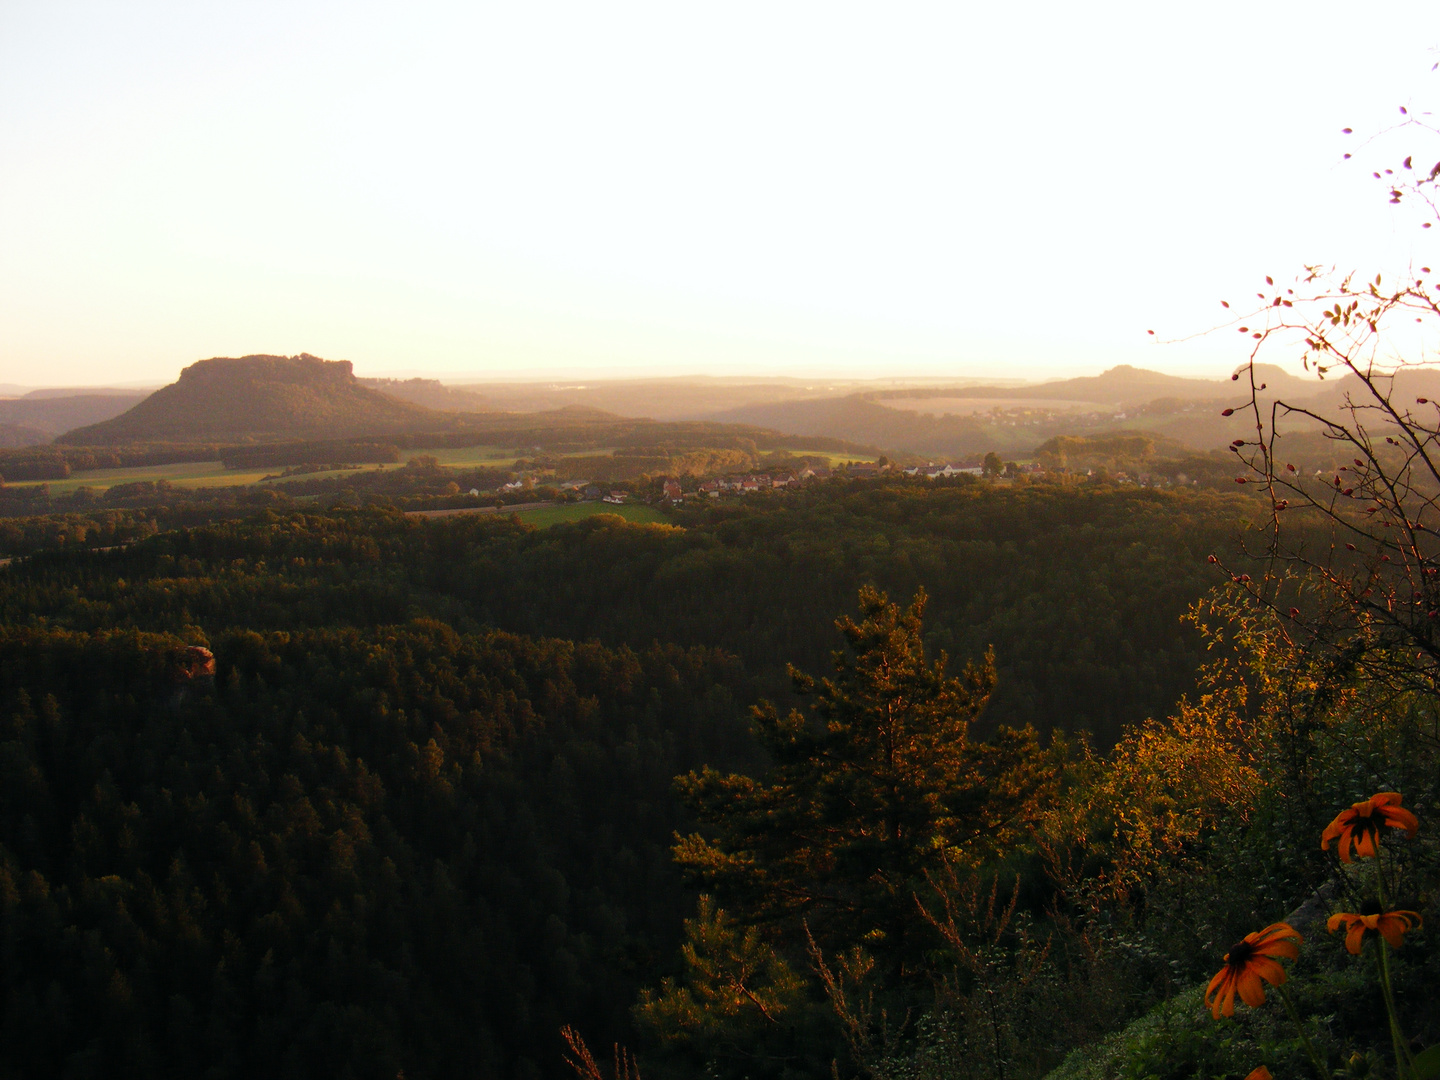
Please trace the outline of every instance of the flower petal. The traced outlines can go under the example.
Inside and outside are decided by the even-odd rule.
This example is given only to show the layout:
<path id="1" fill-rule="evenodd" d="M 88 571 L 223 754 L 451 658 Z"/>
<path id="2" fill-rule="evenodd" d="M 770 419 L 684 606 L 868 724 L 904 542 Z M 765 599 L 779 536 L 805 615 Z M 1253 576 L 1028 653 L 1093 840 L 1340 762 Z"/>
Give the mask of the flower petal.
<path id="1" fill-rule="evenodd" d="M 1264 957 L 1254 957 L 1247 966 L 1247 974 L 1253 974 L 1273 985 L 1280 985 L 1286 982 L 1288 977 L 1285 969 L 1277 961 Z"/>
<path id="2" fill-rule="evenodd" d="M 1216 974 L 1208 985 L 1204 1000 L 1206 1005 L 1211 1006 L 1213 1018 L 1218 1019 L 1223 1016 L 1233 1016 L 1234 978 L 1230 968 L 1226 967 Z"/>
<path id="3" fill-rule="evenodd" d="M 1391 947 L 1398 948 L 1403 944 L 1403 935 L 1411 930 L 1423 925 L 1423 921 L 1418 913 L 1406 910 L 1396 910 L 1380 916 L 1377 921 L 1377 927 Z"/>
<path id="4" fill-rule="evenodd" d="M 1225 987 L 1217 1001 L 1212 1013 L 1217 1018 L 1221 1016 L 1232 1017 L 1234 1013 L 1234 1001 L 1236 990 L 1235 986 L 1232 982 Z"/>
<path id="5" fill-rule="evenodd" d="M 1259 976 L 1247 968 L 1239 977 L 1237 981 L 1237 990 L 1243 1002 L 1253 1008 L 1263 1005 L 1265 999 L 1264 986 Z"/>
<path id="6" fill-rule="evenodd" d="M 1418 829 L 1418 820 L 1413 813 L 1400 807 L 1385 807 L 1381 812 L 1381 816 L 1390 827 L 1402 828 L 1406 830 L 1408 836 L 1413 837 Z"/>
<path id="7" fill-rule="evenodd" d="M 1257 955 L 1271 958 L 1282 957 L 1293 960 L 1299 957 L 1299 946 L 1292 941 L 1284 939 L 1277 939 L 1256 948 Z"/>
<path id="8" fill-rule="evenodd" d="M 1363 920 L 1357 919 L 1350 924 L 1345 943 L 1347 951 L 1354 955 L 1359 955 L 1362 946 L 1365 929 Z"/>
<path id="9" fill-rule="evenodd" d="M 1206 990 L 1204 997 L 1204 1001 L 1207 1006 L 1210 1005 L 1212 998 L 1216 996 L 1221 990 L 1224 982 L 1230 973 L 1227 966 L 1214 975 L 1208 984 Z"/>
<path id="10" fill-rule="evenodd" d="M 1263 939 L 1273 937 L 1279 937 L 1292 938 L 1297 941 L 1303 941 L 1303 936 L 1292 925 L 1282 922 L 1277 922 L 1266 927 L 1256 935 L 1257 939 Z"/>
<path id="11" fill-rule="evenodd" d="M 1281 956 L 1291 959 L 1297 959 L 1299 954 L 1298 944 L 1303 941 L 1303 936 L 1287 923 L 1276 923 L 1269 926 L 1257 934 L 1247 936 L 1246 940 L 1252 944 L 1256 954 L 1267 956 Z"/>
<path id="12" fill-rule="evenodd" d="M 1343 820 L 1350 811 L 1346 811 L 1338 815 L 1322 833 L 1322 850 L 1327 850 L 1331 842 L 1342 835 L 1345 823 Z"/>

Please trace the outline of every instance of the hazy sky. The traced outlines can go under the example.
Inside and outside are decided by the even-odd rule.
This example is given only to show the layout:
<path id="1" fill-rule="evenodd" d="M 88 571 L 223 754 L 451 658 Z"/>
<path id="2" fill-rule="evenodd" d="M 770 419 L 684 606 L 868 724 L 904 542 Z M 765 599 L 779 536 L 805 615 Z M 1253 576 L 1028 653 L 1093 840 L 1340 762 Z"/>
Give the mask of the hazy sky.
<path id="1" fill-rule="evenodd" d="M 1044 377 L 1131 363 L 1182 373 L 1220 373 L 1244 357 L 1232 334 L 1183 347 L 1154 345 L 1145 330 L 1176 336 L 1200 328 L 1267 273 L 1287 276 L 1308 260 L 1391 267 L 1412 244 L 1364 168 L 1340 164 L 1346 124 L 1363 133 L 1392 123 L 1398 103 L 1436 100 L 1440 4 L 1391 3 L 1375 18 L 1353 4 L 797 3 L 391 3 L 0 0 L 0 382 L 51 385 L 169 379 L 202 356 L 301 351 L 355 361 L 358 372 L 522 377 L 654 373 L 936 374 Z"/>

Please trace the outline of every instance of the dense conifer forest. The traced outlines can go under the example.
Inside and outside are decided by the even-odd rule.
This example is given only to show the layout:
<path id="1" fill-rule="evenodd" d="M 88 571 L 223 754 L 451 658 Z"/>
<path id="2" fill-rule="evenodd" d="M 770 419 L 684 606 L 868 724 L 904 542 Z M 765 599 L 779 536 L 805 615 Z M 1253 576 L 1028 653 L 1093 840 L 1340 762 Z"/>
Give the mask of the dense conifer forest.
<path id="1" fill-rule="evenodd" d="M 1006 491 L 964 481 L 935 484 L 834 484 L 778 498 L 676 509 L 669 524 L 636 528 L 605 516 L 570 527 L 538 530 L 507 521 L 466 516 L 425 523 L 379 508 L 275 512 L 166 533 L 135 547 L 95 554 L 43 552 L 13 572 L 0 596 L 0 617 L 11 623 L 34 617 L 85 630 L 131 625 L 154 631 L 256 629 L 391 624 L 424 614 L 468 631 L 491 626 L 522 633 L 643 648 L 656 641 L 722 649 L 742 660 L 751 683 L 772 695 L 787 689 L 786 665 L 821 668 L 835 646 L 831 624 L 866 583 L 906 598 L 922 586 L 932 595 L 926 642 L 959 658 L 976 658 L 994 646 L 1000 678 L 987 715 L 990 721 L 1090 732 L 1100 744 L 1113 744 L 1123 724 L 1163 714 L 1193 682 L 1200 645 L 1179 617 L 1217 578 L 1204 559 L 1215 550 L 1233 550 L 1251 502 L 1238 496 L 1045 486 Z"/>
<path id="2" fill-rule="evenodd" d="M 1220 562 L 1236 562 L 1258 504 L 1244 495 L 1069 484 L 994 485 L 961 481 L 830 482 L 760 499 L 690 502 L 649 526 L 606 515 L 540 529 L 500 515 L 419 519 L 382 504 L 211 508 L 207 521 L 151 517 L 152 531 L 94 551 L 44 543 L 0 572 L 0 1076 L 564 1077 L 618 1043 L 652 1076 L 1001 1075 L 1040 1077 L 1066 1055 L 1203 978 L 1214 943 L 1313 891 L 1319 873 L 1251 827 L 1283 810 L 1238 795 L 1268 751 L 1236 734 L 1266 711 L 1215 692 L 1215 665 L 1255 661 L 1202 612 L 1226 612 Z M 1302 830 L 1346 789 L 1329 776 L 1278 830 Z M 1220 895 L 1197 918 L 1186 890 L 1199 882 Z"/>
<path id="3" fill-rule="evenodd" d="M 417 521 L 383 509 L 275 514 L 172 531 L 114 552 L 43 552 L 9 569 L 0 585 L 5 638 L 3 827 L 9 1041 L 29 1044 L 14 1073 L 119 1060 L 140 1071 L 189 1076 L 203 1059 L 219 1075 L 283 1074 L 450 1076 L 467 1060 L 494 1074 L 556 1074 L 562 1023 L 629 1040 L 627 1011 L 641 985 L 672 966 L 685 893 L 668 848 L 683 815 L 671 779 L 694 767 L 763 770 L 762 750 L 749 735 L 743 706 L 784 690 L 786 664 L 821 665 L 836 642 L 828 626 L 862 584 L 931 589 L 935 646 L 975 659 L 995 645 L 1000 675 L 993 720 L 1117 733 L 1119 724 L 1164 710 L 1193 680 L 1197 655 L 1177 616 L 1206 586 L 1203 539 L 1223 544 L 1234 528 L 1234 501 L 1044 492 L 1018 499 L 970 486 L 826 491 L 754 506 L 678 512 L 674 525 L 635 527 L 607 517 L 541 531 L 500 520 Z M 217 674 L 185 679 L 180 658 L 191 643 L 214 649 Z"/>

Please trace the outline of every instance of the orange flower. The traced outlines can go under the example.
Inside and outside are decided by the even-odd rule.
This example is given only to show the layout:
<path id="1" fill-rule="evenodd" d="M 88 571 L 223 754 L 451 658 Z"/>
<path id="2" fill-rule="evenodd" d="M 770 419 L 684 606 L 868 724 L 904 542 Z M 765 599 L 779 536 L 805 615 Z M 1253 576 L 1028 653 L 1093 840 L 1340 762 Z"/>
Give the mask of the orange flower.
<path id="1" fill-rule="evenodd" d="M 1265 998 L 1262 981 L 1278 986 L 1286 981 L 1287 973 L 1275 958 L 1282 957 L 1293 959 L 1298 957 L 1298 943 L 1304 939 L 1294 928 L 1285 923 L 1276 923 L 1257 933 L 1249 934 L 1225 955 L 1225 967 L 1210 980 L 1204 999 L 1215 1018 L 1233 1016 L 1236 993 L 1250 1007 L 1259 1007 Z"/>
<path id="2" fill-rule="evenodd" d="M 1327 922 L 1327 930 L 1332 933 L 1343 926 L 1347 928 L 1345 946 L 1351 954 L 1358 955 L 1361 951 L 1364 936 L 1368 932 L 1379 932 L 1393 949 L 1401 947 L 1404 934 L 1423 925 L 1421 916 L 1414 911 L 1402 910 L 1387 912 L 1376 910 L 1357 914 L 1339 913 L 1331 916 Z"/>
<path id="3" fill-rule="evenodd" d="M 1268 1069 L 1263 1065 L 1258 1067 L 1246 1076 L 1245 1080 L 1273 1080 L 1272 1075 Z"/>
<path id="4" fill-rule="evenodd" d="M 1374 857 L 1377 853 L 1377 843 L 1382 825 L 1406 829 L 1408 836 L 1413 837 L 1418 827 L 1418 821 L 1414 814 L 1400 806 L 1402 796 L 1397 793 L 1378 793 L 1367 800 L 1357 803 L 1338 814 L 1322 835 L 1322 850 L 1328 850 L 1331 841 L 1339 839 L 1339 854 L 1342 861 L 1350 863 L 1352 848 L 1360 857 Z"/>

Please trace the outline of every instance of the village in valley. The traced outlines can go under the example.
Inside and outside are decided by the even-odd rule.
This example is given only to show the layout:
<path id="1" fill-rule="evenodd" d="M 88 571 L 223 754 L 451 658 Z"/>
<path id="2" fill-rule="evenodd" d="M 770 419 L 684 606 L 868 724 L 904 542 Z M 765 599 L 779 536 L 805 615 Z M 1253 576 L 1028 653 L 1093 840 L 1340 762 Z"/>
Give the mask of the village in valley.
<path id="1" fill-rule="evenodd" d="M 1162 472 L 1080 469 L 1077 477 L 1072 470 L 1056 469 L 1040 461 L 1021 462 L 1005 461 L 991 452 L 978 463 L 935 462 L 900 464 L 881 456 L 877 461 L 846 461 L 833 466 L 805 463 L 796 467 L 710 476 L 664 475 L 600 483 L 585 479 L 558 480 L 541 472 L 521 474 L 489 493 L 473 487 L 467 494 L 473 498 L 539 498 L 561 502 L 598 502 L 615 505 L 634 503 L 680 505 L 686 502 L 783 492 L 826 481 L 870 481 L 912 479 L 936 481 L 964 479 L 1004 486 L 1021 481 L 1069 473 L 1074 478 L 1099 480 L 1123 486 L 1153 487 L 1194 486 L 1199 480 L 1171 469 Z"/>
<path id="2" fill-rule="evenodd" d="M 1001 462 L 996 454 L 980 464 L 935 463 L 898 465 L 882 457 L 876 462 L 846 462 L 834 467 L 815 464 L 773 471 L 736 473 L 709 477 L 663 476 L 644 481 L 628 481 L 622 486 L 606 486 L 583 479 L 556 482 L 542 475 L 526 475 L 513 480 L 497 489 L 503 497 L 521 494 L 544 495 L 552 492 L 559 501 L 599 502 L 620 505 L 635 501 L 659 502 L 677 505 L 689 500 L 718 499 L 724 496 L 746 496 L 796 489 L 806 485 L 831 480 L 875 480 L 904 477 L 932 480 L 966 477 L 1006 484 L 1018 478 L 1044 475 L 1046 469 L 1039 463 Z M 483 498 L 487 493 L 471 488 L 469 496 Z"/>

